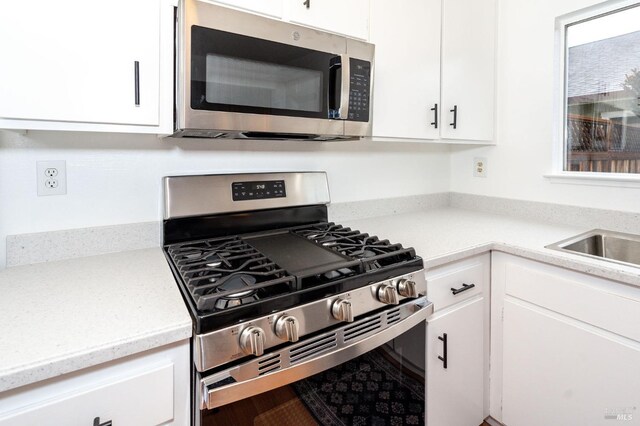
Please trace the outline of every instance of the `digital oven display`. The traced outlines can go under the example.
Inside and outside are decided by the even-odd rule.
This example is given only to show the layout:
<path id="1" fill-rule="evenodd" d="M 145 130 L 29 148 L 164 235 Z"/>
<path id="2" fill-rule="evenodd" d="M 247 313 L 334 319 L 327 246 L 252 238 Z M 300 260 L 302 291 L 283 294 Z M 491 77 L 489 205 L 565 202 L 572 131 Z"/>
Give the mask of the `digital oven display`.
<path id="1" fill-rule="evenodd" d="M 233 201 L 255 200 L 260 199 L 281 198 L 286 197 L 285 180 L 274 180 L 272 181 L 232 182 L 232 193 Z"/>

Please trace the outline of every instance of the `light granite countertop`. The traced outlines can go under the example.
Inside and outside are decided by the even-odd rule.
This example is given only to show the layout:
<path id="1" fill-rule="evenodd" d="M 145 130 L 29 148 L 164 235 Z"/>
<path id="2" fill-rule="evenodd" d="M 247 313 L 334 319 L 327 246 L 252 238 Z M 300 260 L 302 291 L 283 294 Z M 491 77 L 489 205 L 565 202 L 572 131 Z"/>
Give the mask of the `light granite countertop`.
<path id="1" fill-rule="evenodd" d="M 192 321 L 161 249 L 152 248 L 9 268 L 0 272 L 0 392 L 106 362 L 189 338 L 192 333 Z"/>
<path id="2" fill-rule="evenodd" d="M 341 224 L 401 244 L 406 247 L 414 247 L 417 254 L 424 259 L 425 267 L 429 268 L 491 250 L 496 250 L 625 283 L 640 287 L 640 268 L 628 266 L 545 248 L 545 246 L 593 229 L 554 224 L 547 224 L 528 219 L 520 219 L 498 214 L 479 213 L 468 210 L 452 208 L 440 208 L 426 211 L 363 219 L 345 220 Z"/>
<path id="3" fill-rule="evenodd" d="M 192 331 L 191 319 L 161 248 L 157 247 L 7 268 L 0 275 L 0 392 L 189 338 Z M 342 224 L 414 248 L 429 268 L 491 250 L 497 250 L 640 287 L 640 269 L 588 258 L 543 248 L 550 244 L 588 230 L 588 228 L 543 223 L 536 220 L 448 207 L 401 213 L 365 219 L 344 219 L 334 216 Z"/>

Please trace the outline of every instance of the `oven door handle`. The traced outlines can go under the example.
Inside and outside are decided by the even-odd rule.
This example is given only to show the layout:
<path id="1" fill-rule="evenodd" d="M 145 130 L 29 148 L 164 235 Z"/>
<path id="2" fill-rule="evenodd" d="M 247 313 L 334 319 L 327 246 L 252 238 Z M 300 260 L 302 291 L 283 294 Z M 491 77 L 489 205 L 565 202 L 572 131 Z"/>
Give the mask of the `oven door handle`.
<path id="1" fill-rule="evenodd" d="M 200 402 L 200 409 L 212 409 L 250 397 L 311 376 L 360 356 L 393 339 L 422 322 L 433 313 L 433 304 L 423 296 L 377 314 L 346 325 L 342 327 L 272 353 L 201 379 L 199 384 Z M 294 359 L 305 353 L 318 353 L 298 362 Z"/>

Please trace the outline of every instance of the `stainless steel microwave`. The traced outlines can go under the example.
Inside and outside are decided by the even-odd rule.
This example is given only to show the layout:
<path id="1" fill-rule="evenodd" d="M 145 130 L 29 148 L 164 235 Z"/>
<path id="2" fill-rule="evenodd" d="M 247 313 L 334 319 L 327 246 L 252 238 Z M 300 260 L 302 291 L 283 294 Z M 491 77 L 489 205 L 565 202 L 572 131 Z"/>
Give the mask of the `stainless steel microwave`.
<path id="1" fill-rule="evenodd" d="M 200 0 L 182 0 L 179 7 L 177 24 L 175 136 L 221 138 L 328 140 L 357 138 L 371 135 L 371 104 L 374 46 L 365 42 L 222 7 Z"/>

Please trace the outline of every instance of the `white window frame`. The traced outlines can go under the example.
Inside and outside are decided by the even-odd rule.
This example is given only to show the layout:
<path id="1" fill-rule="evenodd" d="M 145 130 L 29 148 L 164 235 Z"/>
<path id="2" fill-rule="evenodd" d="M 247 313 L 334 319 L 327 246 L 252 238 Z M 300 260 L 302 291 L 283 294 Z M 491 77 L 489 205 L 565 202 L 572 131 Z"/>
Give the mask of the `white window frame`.
<path id="1" fill-rule="evenodd" d="M 566 27 L 602 15 L 611 13 L 640 4 L 640 0 L 610 0 L 605 2 L 557 17 L 555 21 L 555 53 L 554 112 L 553 172 L 543 175 L 553 183 L 627 187 L 640 187 L 640 173 L 632 174 L 624 173 L 586 172 L 564 171 L 565 153 L 567 101 L 566 86 L 567 73 L 566 66 Z"/>

